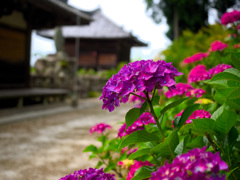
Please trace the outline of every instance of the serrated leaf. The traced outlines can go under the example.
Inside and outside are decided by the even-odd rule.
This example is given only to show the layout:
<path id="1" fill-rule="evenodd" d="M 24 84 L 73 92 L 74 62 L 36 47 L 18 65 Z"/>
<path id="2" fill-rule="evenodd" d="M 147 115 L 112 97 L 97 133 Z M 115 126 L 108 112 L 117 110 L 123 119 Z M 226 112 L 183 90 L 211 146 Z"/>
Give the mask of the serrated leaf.
<path id="1" fill-rule="evenodd" d="M 240 53 L 231 53 L 231 60 L 233 64 L 235 67 L 236 68 L 240 70 Z"/>
<path id="2" fill-rule="evenodd" d="M 178 105 L 182 103 L 188 99 L 190 98 L 186 97 L 184 98 L 182 98 L 169 104 L 163 108 L 160 112 L 162 114 L 166 112 L 168 110 L 177 106 Z"/>
<path id="3" fill-rule="evenodd" d="M 173 131 L 171 135 L 170 135 L 162 142 L 151 150 L 153 153 L 157 155 L 157 157 L 170 155 L 172 157 L 176 156 L 175 155 L 174 153 L 175 149 L 179 143 L 179 139 L 178 136 L 177 131 Z"/>
<path id="4" fill-rule="evenodd" d="M 235 111 L 232 111 L 225 109 L 222 105 L 218 110 L 214 112 L 213 116 L 212 114 L 212 119 L 215 119 L 214 126 L 213 124 L 213 129 L 218 132 L 219 132 L 221 137 L 225 137 L 229 132 L 232 127 L 233 127 L 237 120 L 237 115 Z"/>
<path id="5" fill-rule="evenodd" d="M 146 100 L 142 105 L 140 109 L 140 115 L 145 112 L 145 111 L 148 106 L 148 104 Z"/>
<path id="6" fill-rule="evenodd" d="M 145 142 L 160 141 L 161 139 L 157 136 L 148 132 L 145 130 L 139 130 L 134 132 L 128 136 L 120 143 L 119 148 L 122 148 L 132 144 L 140 143 L 141 142 Z"/>
<path id="7" fill-rule="evenodd" d="M 128 127 L 132 125 L 140 116 L 140 108 L 132 108 L 134 109 L 130 109 L 127 113 L 125 117 L 126 126 Z"/>
<path id="8" fill-rule="evenodd" d="M 143 166 L 141 167 L 135 172 L 134 177 L 130 180 L 141 180 L 146 179 L 150 177 L 151 177 L 151 173 L 157 170 L 155 169 L 157 168 L 150 166 Z"/>
<path id="9" fill-rule="evenodd" d="M 130 159 L 135 159 L 136 158 L 150 153 L 151 148 L 146 148 L 144 149 L 138 150 L 130 155 L 129 158 Z"/>
<path id="10" fill-rule="evenodd" d="M 195 119 L 191 120 L 193 121 L 193 133 L 195 133 L 199 135 L 205 135 L 205 133 L 211 134 L 215 134 L 214 129 L 213 131 L 214 120 L 207 118 L 203 118 L 201 119 Z"/>
<path id="11" fill-rule="evenodd" d="M 197 137 L 193 139 L 190 143 L 186 144 L 186 147 L 193 149 L 194 148 L 201 148 L 207 144 L 205 143 L 202 136 L 197 136 Z"/>

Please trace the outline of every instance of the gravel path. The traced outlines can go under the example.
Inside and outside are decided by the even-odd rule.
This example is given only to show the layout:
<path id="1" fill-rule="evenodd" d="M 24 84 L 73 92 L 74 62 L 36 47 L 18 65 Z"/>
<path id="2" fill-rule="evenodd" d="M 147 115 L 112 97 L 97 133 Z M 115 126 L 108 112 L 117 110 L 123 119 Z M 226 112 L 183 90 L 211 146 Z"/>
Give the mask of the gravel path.
<path id="1" fill-rule="evenodd" d="M 77 110 L 39 117 L 20 121 L 13 123 L 4 124 L 0 125 L 0 179 L 25 180 L 56 180 L 76 170 L 96 166 L 96 160 L 88 160 L 88 153 L 82 153 L 83 149 L 90 144 L 97 144 L 96 139 L 96 135 L 89 135 L 89 128 L 93 125 L 100 122 L 105 122 L 113 126 L 112 132 L 116 134 L 120 124 L 116 123 L 124 120 L 125 113 L 133 106 L 128 104 L 123 104 L 114 111 L 110 113 L 105 110 L 101 110 L 101 103 L 96 99 L 89 99 L 79 103 L 84 103 L 84 107 Z"/>

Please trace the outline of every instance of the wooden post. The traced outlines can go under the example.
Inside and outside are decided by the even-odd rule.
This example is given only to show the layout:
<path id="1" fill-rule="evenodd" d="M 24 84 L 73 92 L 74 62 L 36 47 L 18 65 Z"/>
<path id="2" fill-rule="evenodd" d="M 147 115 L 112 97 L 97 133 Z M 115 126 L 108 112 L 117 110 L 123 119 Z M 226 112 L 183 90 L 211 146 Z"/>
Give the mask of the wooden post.
<path id="1" fill-rule="evenodd" d="M 75 42 L 75 55 L 76 59 L 75 60 L 74 65 L 73 69 L 74 67 L 73 83 L 72 100 L 72 105 L 73 107 L 77 107 L 78 105 L 78 77 L 77 73 L 78 67 L 79 56 L 80 46 L 80 41 L 79 37 L 76 37 Z M 79 26 L 80 24 L 80 17 L 78 16 L 76 16 L 76 26 Z"/>

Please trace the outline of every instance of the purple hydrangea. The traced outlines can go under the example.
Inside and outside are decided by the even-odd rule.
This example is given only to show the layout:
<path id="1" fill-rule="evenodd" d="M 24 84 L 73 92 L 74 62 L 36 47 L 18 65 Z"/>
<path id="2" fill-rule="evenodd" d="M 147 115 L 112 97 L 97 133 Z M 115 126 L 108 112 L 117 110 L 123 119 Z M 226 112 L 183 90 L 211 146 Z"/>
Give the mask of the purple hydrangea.
<path id="1" fill-rule="evenodd" d="M 90 134 L 90 135 L 94 132 L 96 132 L 100 134 L 106 130 L 107 128 L 110 129 L 111 129 L 111 126 L 105 123 L 99 123 L 91 127 L 89 132 Z"/>
<path id="2" fill-rule="evenodd" d="M 192 56 L 185 59 L 184 59 L 183 63 L 187 64 L 197 62 L 195 61 L 200 61 L 204 58 L 206 58 L 209 54 L 208 53 L 204 53 L 200 52 L 201 53 L 197 53 Z"/>
<path id="3" fill-rule="evenodd" d="M 210 77 L 214 76 L 214 75 L 222 72 L 227 69 L 232 68 L 232 66 L 227 64 L 220 64 L 215 67 L 213 67 L 213 68 L 209 70 Z"/>
<path id="4" fill-rule="evenodd" d="M 218 152 L 214 154 L 209 151 L 205 152 L 207 147 L 203 147 L 202 149 L 198 148 L 191 150 L 187 153 L 180 155 L 175 158 L 171 164 L 166 163 L 151 174 L 153 176 L 149 179 L 152 180 L 161 180 L 165 179 L 174 180 L 176 179 L 181 180 L 194 180 L 198 179 L 207 180 L 223 180 L 225 179 L 225 175 L 221 174 L 220 171 L 227 171 L 228 169 L 228 165 L 223 161 L 222 161 Z"/>
<path id="5" fill-rule="evenodd" d="M 60 180 L 116 180 L 114 176 L 115 176 L 114 174 L 106 173 L 105 174 L 102 167 L 102 169 L 98 169 L 91 168 L 87 169 L 82 169 L 84 170 L 80 169 L 79 171 L 76 171 L 72 174 L 70 174 L 66 176 L 59 179 Z"/>
<path id="6" fill-rule="evenodd" d="M 128 135 L 138 130 L 144 130 L 144 125 L 148 125 L 148 124 L 152 123 L 154 124 L 155 122 L 153 117 L 151 113 L 147 112 L 144 113 L 130 126 L 126 129 L 126 123 L 123 124 L 120 128 L 118 133 L 118 137 L 120 137 L 120 138 L 124 136 Z"/>
<path id="7" fill-rule="evenodd" d="M 210 79 L 210 75 L 208 71 L 206 69 L 205 65 L 198 65 L 192 69 L 189 74 L 188 79 L 188 83 L 196 82 L 208 79 Z"/>
<path id="8" fill-rule="evenodd" d="M 231 12 L 228 12 L 224 13 L 222 17 L 221 18 L 221 24 L 226 25 L 230 23 L 232 23 L 236 21 L 240 21 L 240 11 L 235 10 Z"/>
<path id="9" fill-rule="evenodd" d="M 143 92 L 143 91 L 147 92 L 151 92 L 155 87 L 160 90 L 163 86 L 167 86 L 169 89 L 174 88 L 175 83 L 175 76 L 183 75 L 175 68 L 170 64 L 172 63 L 167 63 L 162 60 L 157 61 L 149 60 L 143 60 L 139 61 L 136 61 L 124 66 L 117 74 L 111 77 L 103 88 L 103 93 L 99 100 L 103 99 L 103 104 L 102 109 L 108 109 L 110 112 L 114 110 L 115 107 L 119 106 L 121 102 L 125 104 L 128 100 L 131 93 Z"/>

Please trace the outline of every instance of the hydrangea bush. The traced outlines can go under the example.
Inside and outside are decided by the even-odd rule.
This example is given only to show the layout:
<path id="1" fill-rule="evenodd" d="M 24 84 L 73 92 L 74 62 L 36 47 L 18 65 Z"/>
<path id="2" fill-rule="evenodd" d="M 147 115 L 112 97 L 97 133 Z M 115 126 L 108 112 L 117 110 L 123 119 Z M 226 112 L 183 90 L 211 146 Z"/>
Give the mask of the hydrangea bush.
<path id="1" fill-rule="evenodd" d="M 224 14 L 221 20 L 223 26 L 227 26 L 235 34 L 234 39 L 228 39 L 224 42 L 219 40 L 212 41 L 207 52 L 200 51 L 183 59 L 177 69 L 169 62 L 162 60 L 155 61 L 151 60 L 143 60 L 132 62 L 126 65 L 116 74 L 111 77 L 103 88 L 103 93 L 100 99 L 104 102 L 102 108 L 111 111 L 117 111 L 117 107 L 122 103 L 133 103 L 133 108 L 126 112 L 125 122 L 120 125 L 118 132 L 112 135 L 106 130 L 112 127 L 104 122 L 91 127 L 90 133 L 99 133 L 98 140 L 102 145 L 89 145 L 83 152 L 91 152 L 89 158 L 98 158 L 96 169 L 80 170 L 61 179 L 106 179 L 139 180 L 143 179 L 158 180 L 186 180 L 204 179 L 208 180 L 239 179 L 240 175 L 240 126 L 240 49 L 236 46 L 240 41 L 238 28 L 240 20 L 240 12 L 235 10 Z"/>

